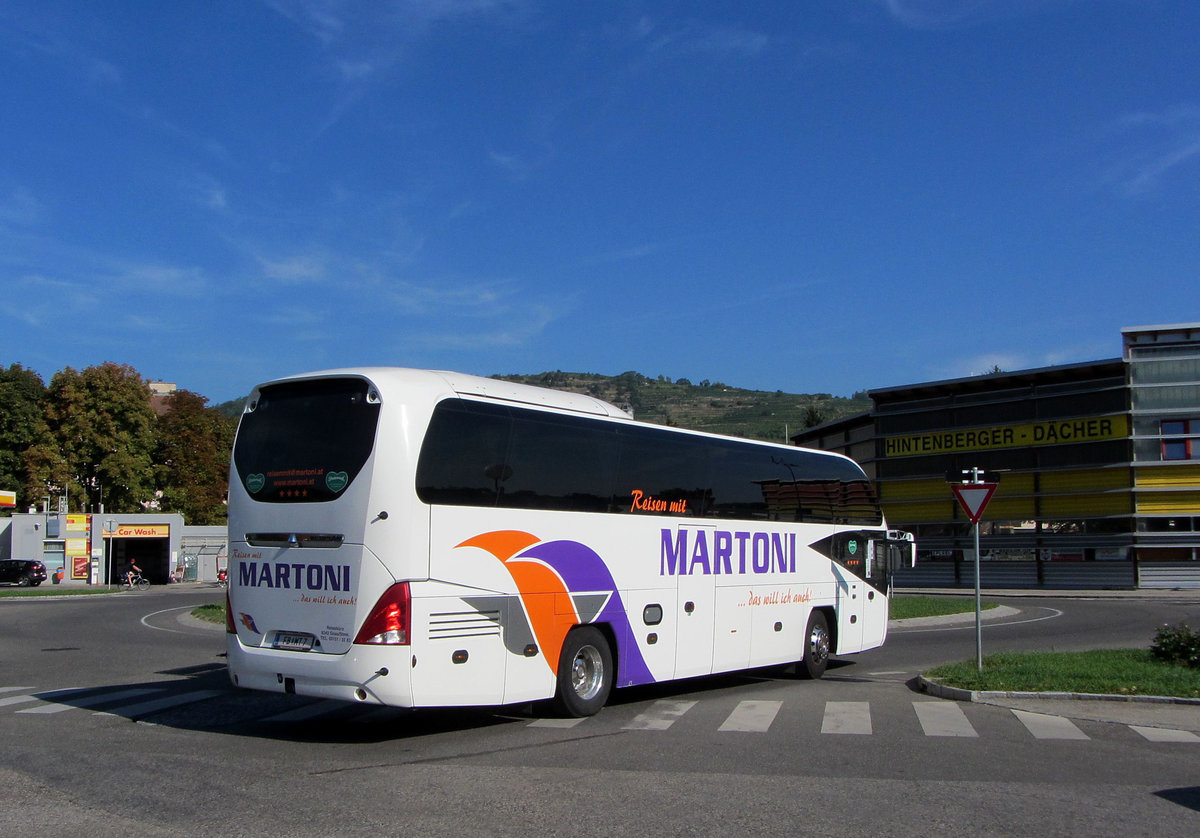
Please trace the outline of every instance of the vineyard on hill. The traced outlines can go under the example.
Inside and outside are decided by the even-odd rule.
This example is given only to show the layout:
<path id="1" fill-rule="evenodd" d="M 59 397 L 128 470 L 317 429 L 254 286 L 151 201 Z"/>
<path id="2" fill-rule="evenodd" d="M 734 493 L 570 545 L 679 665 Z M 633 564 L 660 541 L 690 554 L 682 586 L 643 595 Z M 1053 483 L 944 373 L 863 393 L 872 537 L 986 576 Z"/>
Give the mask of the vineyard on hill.
<path id="1" fill-rule="evenodd" d="M 640 421 L 763 440 L 785 442 L 787 435 L 812 426 L 870 410 L 871 402 L 864 392 L 848 398 L 824 394 L 801 394 L 743 389 L 705 380 L 695 383 L 685 379 L 651 378 L 636 372 L 626 372 L 616 376 L 555 371 L 531 375 L 495 375 L 496 379 L 591 395 L 630 410 Z"/>

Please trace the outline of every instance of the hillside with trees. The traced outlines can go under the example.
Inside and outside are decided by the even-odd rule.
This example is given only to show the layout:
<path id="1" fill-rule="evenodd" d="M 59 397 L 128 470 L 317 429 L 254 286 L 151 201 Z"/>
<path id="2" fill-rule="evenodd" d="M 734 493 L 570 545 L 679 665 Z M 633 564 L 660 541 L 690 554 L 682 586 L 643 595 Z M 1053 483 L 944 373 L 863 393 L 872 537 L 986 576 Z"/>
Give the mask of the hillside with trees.
<path id="1" fill-rule="evenodd" d="M 629 410 L 639 421 L 775 442 L 786 442 L 789 433 L 870 410 L 871 402 L 864 391 L 847 398 L 822 393 L 802 394 L 744 389 L 706 379 L 694 384 L 686 378 L 674 380 L 661 376 L 654 378 L 632 371 L 615 376 L 554 371 L 537 374 L 492 375 L 495 379 L 590 395 Z M 234 419 L 240 415 L 245 399 L 235 399 L 215 406 L 216 410 Z"/>
<path id="2" fill-rule="evenodd" d="M 0 370 L 0 487 L 17 491 L 17 510 L 42 505 L 44 498 L 66 498 L 68 512 L 95 512 L 103 505 L 106 511 L 120 513 L 151 511 L 180 512 L 189 524 L 212 525 L 224 523 L 229 458 L 235 427 L 234 421 L 207 405 L 207 398 L 182 390 L 160 398 L 152 398 L 149 383 L 131 367 L 110 362 L 77 371 L 69 367 L 55 374 L 47 386 L 38 374 L 17 364 Z"/>
<path id="3" fill-rule="evenodd" d="M 628 409 L 641 421 L 768 441 L 785 442 L 789 433 L 869 410 L 872 404 L 864 392 L 848 398 L 824 394 L 801 394 L 743 389 L 705 379 L 696 384 L 685 378 L 674 380 L 660 376 L 654 379 L 633 371 L 616 376 L 555 371 L 532 375 L 499 375 L 494 378 L 590 395 Z"/>

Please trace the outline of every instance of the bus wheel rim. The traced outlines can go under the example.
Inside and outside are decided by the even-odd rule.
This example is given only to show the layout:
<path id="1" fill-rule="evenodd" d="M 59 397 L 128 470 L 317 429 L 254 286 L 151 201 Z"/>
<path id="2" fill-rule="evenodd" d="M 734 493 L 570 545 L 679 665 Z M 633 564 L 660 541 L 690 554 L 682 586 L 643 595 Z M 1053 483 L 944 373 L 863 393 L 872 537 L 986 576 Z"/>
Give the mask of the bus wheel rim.
<path id="1" fill-rule="evenodd" d="M 809 640 L 811 656 L 814 662 L 819 663 L 825 660 L 829 657 L 829 637 L 827 632 L 822 630 L 819 626 L 814 626 Z"/>
<path id="2" fill-rule="evenodd" d="M 581 699 L 588 700 L 596 696 L 600 691 L 603 681 L 603 660 L 598 650 L 591 645 L 580 648 L 572 662 L 572 688 L 575 694 Z"/>

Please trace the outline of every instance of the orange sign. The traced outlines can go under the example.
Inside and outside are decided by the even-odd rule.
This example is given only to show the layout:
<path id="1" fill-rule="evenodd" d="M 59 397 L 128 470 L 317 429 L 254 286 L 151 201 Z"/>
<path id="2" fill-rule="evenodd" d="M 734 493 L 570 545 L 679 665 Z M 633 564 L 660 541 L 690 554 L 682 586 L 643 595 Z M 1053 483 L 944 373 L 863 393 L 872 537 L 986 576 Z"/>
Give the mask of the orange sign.
<path id="1" fill-rule="evenodd" d="M 127 524 L 123 523 L 118 525 L 115 532 L 104 531 L 103 537 L 130 538 L 164 538 L 170 536 L 170 524 Z"/>

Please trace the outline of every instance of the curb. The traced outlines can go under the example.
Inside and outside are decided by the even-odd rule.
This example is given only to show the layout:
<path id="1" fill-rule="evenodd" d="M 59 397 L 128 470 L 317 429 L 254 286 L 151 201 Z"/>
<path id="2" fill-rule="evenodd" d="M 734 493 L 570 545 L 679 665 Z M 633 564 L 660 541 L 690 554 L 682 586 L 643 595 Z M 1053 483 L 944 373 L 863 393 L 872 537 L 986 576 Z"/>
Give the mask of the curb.
<path id="1" fill-rule="evenodd" d="M 1061 692 L 991 691 L 974 691 L 944 685 L 928 679 L 922 675 L 917 677 L 917 684 L 921 691 L 934 696 L 951 700 L 981 703 L 996 700 L 1023 699 L 1074 700 L 1086 700 L 1169 705 L 1181 705 L 1200 706 L 1200 698 L 1138 695 L 1100 694 Z"/>

